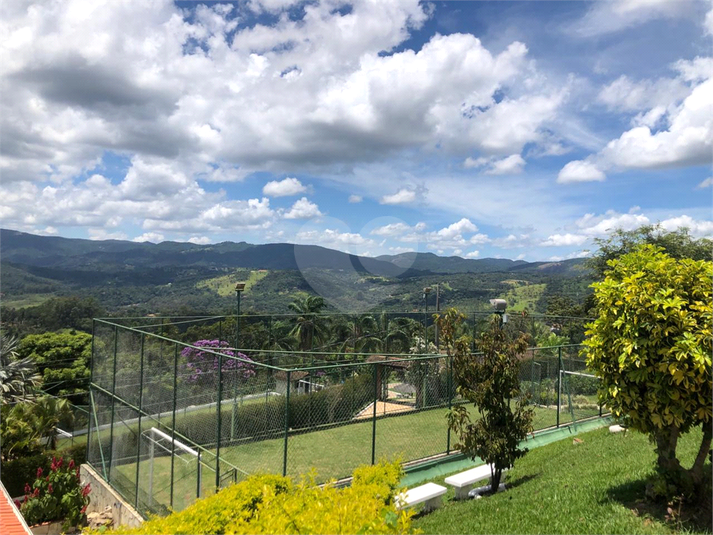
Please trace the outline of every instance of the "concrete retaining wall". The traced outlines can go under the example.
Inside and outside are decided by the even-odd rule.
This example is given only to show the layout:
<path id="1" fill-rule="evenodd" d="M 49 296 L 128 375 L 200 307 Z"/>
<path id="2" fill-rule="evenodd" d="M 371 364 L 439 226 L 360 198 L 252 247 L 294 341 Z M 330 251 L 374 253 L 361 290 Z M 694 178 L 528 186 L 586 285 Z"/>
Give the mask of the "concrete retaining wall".
<path id="1" fill-rule="evenodd" d="M 114 526 L 125 526 L 135 527 L 141 524 L 144 520 L 142 516 L 129 504 L 89 465 L 83 464 L 80 468 L 80 476 L 83 484 L 91 483 L 90 503 L 87 509 L 87 513 L 96 512 L 103 512 L 107 507 L 111 507 L 113 523 Z"/>

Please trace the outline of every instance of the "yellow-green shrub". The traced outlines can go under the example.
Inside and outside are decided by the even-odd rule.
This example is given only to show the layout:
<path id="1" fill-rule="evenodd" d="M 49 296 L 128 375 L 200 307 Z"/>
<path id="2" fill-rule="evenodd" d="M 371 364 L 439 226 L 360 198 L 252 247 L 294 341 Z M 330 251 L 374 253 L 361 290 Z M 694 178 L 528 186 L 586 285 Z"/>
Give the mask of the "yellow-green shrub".
<path id="1" fill-rule="evenodd" d="M 393 499 L 403 472 L 399 463 L 382 462 L 377 465 L 359 468 L 354 471 L 352 486 L 340 489 L 331 484 L 320 487 L 315 483 L 314 473 L 304 477 L 299 484 L 294 484 L 287 478 L 279 476 L 253 476 L 212 496 L 198 501 L 186 509 L 163 518 L 153 518 L 137 528 L 121 528 L 115 533 L 140 535 L 145 534 L 167 535 L 200 533 L 222 535 L 240 534 L 299 533 L 328 534 L 364 534 L 379 533 L 390 534 L 413 533 L 411 522 L 412 512 L 396 510 Z"/>
<path id="2" fill-rule="evenodd" d="M 164 517 L 157 517 L 144 522 L 141 526 L 132 528 L 128 527 L 120 528 L 113 532 L 119 534 L 151 535 L 198 534 L 224 534 L 229 526 L 240 520 L 250 520 L 266 495 L 274 496 L 289 492 L 294 486 L 289 478 L 273 475 L 257 475 L 231 486 L 212 496 L 199 500 L 184 510 Z"/>

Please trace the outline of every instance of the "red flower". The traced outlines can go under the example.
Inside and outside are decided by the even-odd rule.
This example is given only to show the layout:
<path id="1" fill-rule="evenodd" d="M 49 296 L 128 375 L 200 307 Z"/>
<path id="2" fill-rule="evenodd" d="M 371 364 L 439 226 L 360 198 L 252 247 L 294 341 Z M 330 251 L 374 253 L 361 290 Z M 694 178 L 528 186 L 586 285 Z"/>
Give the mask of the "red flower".
<path id="1" fill-rule="evenodd" d="M 82 492 L 82 496 L 85 497 L 91 492 L 91 486 L 89 483 L 83 488 Z"/>
<path id="2" fill-rule="evenodd" d="M 16 508 L 20 509 L 21 507 L 21 502 L 18 500 L 14 500 L 14 505 L 15 503 Z"/>
<path id="3" fill-rule="evenodd" d="M 58 469 L 62 468 L 64 461 L 64 459 L 60 457 L 57 461 L 56 463 L 57 469 Z"/>
<path id="4" fill-rule="evenodd" d="M 80 513 L 80 514 L 84 514 L 86 512 L 88 505 L 85 505 L 85 506 L 81 508 Z"/>
<path id="5" fill-rule="evenodd" d="M 40 492 L 40 490 L 39 488 L 35 488 L 34 493 L 33 491 L 32 497 L 38 497 Z"/>
<path id="6" fill-rule="evenodd" d="M 75 463 L 73 459 L 71 459 L 68 465 L 68 469 L 70 470 L 74 469 Z"/>
<path id="7" fill-rule="evenodd" d="M 39 478 L 42 476 L 43 472 L 42 468 L 40 467 L 38 467 L 36 477 Z"/>
<path id="8" fill-rule="evenodd" d="M 79 478 L 80 478 L 80 469 L 78 466 L 76 469 L 76 477 Z"/>
<path id="9" fill-rule="evenodd" d="M 31 491 L 32 490 L 29 484 L 27 483 L 25 483 L 24 490 L 25 494 L 29 494 Z"/>
<path id="10" fill-rule="evenodd" d="M 50 483 L 48 487 L 48 492 L 51 494 L 53 491 L 53 487 L 51 483 Z"/>

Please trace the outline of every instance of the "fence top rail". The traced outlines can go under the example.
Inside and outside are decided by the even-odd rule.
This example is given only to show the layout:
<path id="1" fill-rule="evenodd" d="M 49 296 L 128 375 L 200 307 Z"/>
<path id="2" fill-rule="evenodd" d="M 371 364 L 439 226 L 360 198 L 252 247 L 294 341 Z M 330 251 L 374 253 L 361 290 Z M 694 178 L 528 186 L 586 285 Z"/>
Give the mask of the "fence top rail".
<path id="1" fill-rule="evenodd" d="M 183 342 L 161 335 L 147 332 L 137 328 L 122 325 L 103 320 L 97 320 L 108 325 L 184 347 L 221 357 L 242 362 L 263 368 L 286 372 L 291 371 L 302 371 L 321 370 L 325 368 L 351 367 L 378 364 L 384 364 L 407 361 L 411 362 L 441 358 L 448 358 L 448 354 L 434 353 L 412 354 L 397 353 L 345 353 L 337 351 L 294 351 L 248 348 L 238 348 L 226 347 L 225 350 L 242 353 L 263 354 L 290 357 L 308 357 L 323 356 L 328 357 L 338 355 L 360 358 L 360 361 L 340 362 L 334 362 L 334 359 L 325 360 L 321 363 L 306 365 L 302 363 L 297 363 L 278 366 L 234 355 L 230 355 L 220 351 Z M 533 355 L 540 351 L 564 348 L 581 347 L 581 344 L 565 344 L 560 346 L 538 347 L 527 348 Z M 385 358 L 383 362 L 378 361 L 366 362 L 367 358 L 377 356 Z"/>
<path id="2" fill-rule="evenodd" d="M 98 321 L 112 322 L 122 320 L 139 320 L 143 319 L 160 321 L 165 320 L 179 319 L 183 323 L 202 321 L 211 319 L 246 318 L 256 319 L 261 318 L 291 318 L 303 316 L 326 317 L 357 317 L 367 315 L 375 316 L 384 314 L 389 316 L 422 317 L 425 313 L 431 315 L 436 314 L 445 310 L 422 311 L 377 311 L 361 313 L 325 312 L 303 314 L 299 313 L 259 313 L 225 314 L 189 316 L 178 315 L 134 316 L 100 317 L 92 318 Z M 560 319 L 584 321 L 592 321 L 596 318 L 575 316 L 546 314 L 540 313 L 528 313 L 524 316 L 519 312 L 508 312 L 511 317 L 515 316 L 538 319 Z M 464 315 L 489 317 L 494 315 L 493 311 L 473 310 L 460 310 Z M 171 320 L 171 324 L 180 323 Z"/>

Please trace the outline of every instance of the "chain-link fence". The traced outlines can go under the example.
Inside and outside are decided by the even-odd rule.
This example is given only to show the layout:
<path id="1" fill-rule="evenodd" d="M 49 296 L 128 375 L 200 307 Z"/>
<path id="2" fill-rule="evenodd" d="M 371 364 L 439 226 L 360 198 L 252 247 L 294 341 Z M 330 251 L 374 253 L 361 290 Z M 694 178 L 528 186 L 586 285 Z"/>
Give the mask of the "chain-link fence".
<path id="1" fill-rule="evenodd" d="M 94 330 L 88 460 L 106 480 L 143 513 L 183 509 L 193 501 L 254 473 L 304 474 L 315 467 L 319 482 L 348 476 L 355 467 L 387 458 L 410 462 L 456 453 L 452 446 L 456 441 L 447 426 L 446 415 L 453 404 L 464 402 L 456 395 L 450 358 L 435 350 L 436 333 L 427 321 L 417 322 L 411 315 L 385 316 L 368 320 L 358 317 L 305 317 L 234 318 L 95 320 Z M 533 348 L 522 355 L 521 378 L 524 392 L 532 396 L 537 430 L 600 414 L 596 399 L 596 381 L 587 373 L 577 345 Z M 289 337 L 298 348 L 286 349 Z M 472 322 L 464 329 L 474 331 L 478 322 Z M 330 338 L 319 334 L 329 326 Z"/>

